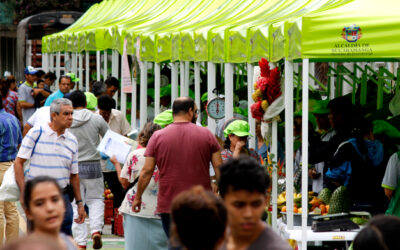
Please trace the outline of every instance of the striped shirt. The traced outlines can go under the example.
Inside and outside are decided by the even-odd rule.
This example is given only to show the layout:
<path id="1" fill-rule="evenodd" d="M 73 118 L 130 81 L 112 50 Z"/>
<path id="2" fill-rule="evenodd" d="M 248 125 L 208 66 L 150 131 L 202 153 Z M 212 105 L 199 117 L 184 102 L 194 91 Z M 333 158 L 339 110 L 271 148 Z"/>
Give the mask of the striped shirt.
<path id="1" fill-rule="evenodd" d="M 4 162 L 14 160 L 17 154 L 18 149 L 18 145 L 21 143 L 22 139 L 21 129 L 18 121 L 16 117 L 8 113 L 3 109 L 0 109 L 0 162 Z"/>
<path id="2" fill-rule="evenodd" d="M 33 154 L 31 153 L 35 143 L 40 133 L 40 126 L 33 127 L 24 138 L 20 149 L 17 156 L 24 159 L 30 159 L 30 167 L 27 173 L 27 179 L 31 179 L 35 177 L 43 175 L 55 178 L 58 182 L 61 188 L 65 187 L 69 184 L 70 174 L 78 174 L 78 143 L 75 136 L 66 130 L 62 135 L 58 136 L 56 132 L 50 128 L 48 124 L 42 125 L 42 132 Z"/>

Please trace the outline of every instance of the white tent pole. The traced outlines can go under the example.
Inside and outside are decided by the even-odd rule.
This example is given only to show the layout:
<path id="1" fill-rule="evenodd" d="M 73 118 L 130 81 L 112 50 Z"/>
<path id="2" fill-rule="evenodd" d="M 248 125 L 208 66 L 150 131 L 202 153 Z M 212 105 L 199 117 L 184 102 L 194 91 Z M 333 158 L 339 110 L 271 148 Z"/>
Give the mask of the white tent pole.
<path id="1" fill-rule="evenodd" d="M 180 61 L 180 96 L 185 96 L 185 90 L 186 86 L 185 83 L 185 65 L 183 61 Z"/>
<path id="2" fill-rule="evenodd" d="M 48 72 L 48 53 L 43 53 L 42 56 L 42 68 L 44 72 Z M 1 67 L 0 69 L 1 71 Z"/>
<path id="3" fill-rule="evenodd" d="M 86 91 L 89 91 L 90 89 L 89 83 L 90 79 L 89 73 L 90 74 L 89 55 L 89 51 L 85 51 L 85 85 Z"/>
<path id="4" fill-rule="evenodd" d="M 213 92 L 216 86 L 216 64 L 212 62 L 207 62 L 207 81 L 208 87 L 207 85 L 208 93 L 208 101 L 209 101 L 216 96 L 215 95 Z M 209 117 L 207 122 L 209 131 L 210 130 L 214 135 L 216 132 L 216 124 L 215 120 Z"/>
<path id="5" fill-rule="evenodd" d="M 67 74 L 65 73 L 69 73 L 71 72 L 67 69 L 67 65 L 68 63 L 71 67 L 72 66 L 70 60 L 71 60 L 70 58 L 70 54 L 68 52 L 64 52 L 64 70 L 63 75 Z"/>
<path id="6" fill-rule="evenodd" d="M 330 99 L 334 99 L 335 97 L 335 82 L 336 84 L 335 76 L 330 76 L 330 94 L 329 92 Z M 336 63 L 332 63 L 334 62 L 330 63 L 329 62 L 329 66 L 335 69 L 336 69 Z"/>
<path id="7" fill-rule="evenodd" d="M 285 115 L 285 149 L 286 155 L 285 159 L 286 163 L 286 193 L 287 215 L 287 226 L 289 230 L 293 230 L 293 158 L 293 96 L 293 61 L 289 61 L 285 59 Z"/>
<path id="8" fill-rule="evenodd" d="M 194 76 L 195 94 L 195 102 L 199 111 L 201 108 L 201 102 L 200 97 L 201 93 L 200 92 L 200 66 L 199 62 L 194 62 Z M 202 118 L 199 114 L 197 121 L 200 123 Z M 206 112 L 205 110 L 204 112 Z"/>
<path id="9" fill-rule="evenodd" d="M 147 62 L 145 61 L 140 63 L 140 68 L 141 72 L 140 79 L 140 129 L 142 129 L 147 121 Z"/>
<path id="10" fill-rule="evenodd" d="M 233 99 L 234 95 L 233 78 L 233 69 L 234 65 L 231 63 L 226 63 L 224 64 L 225 68 L 225 117 L 225 121 L 227 121 L 232 118 L 233 118 Z"/>
<path id="11" fill-rule="evenodd" d="M 59 88 L 59 80 L 61 75 L 60 72 L 60 66 L 61 52 L 57 52 L 56 57 L 56 74 L 57 78 L 56 85 L 56 90 L 60 89 Z"/>
<path id="12" fill-rule="evenodd" d="M 132 72 L 132 96 L 131 105 L 132 103 L 131 110 L 131 128 L 134 129 L 140 129 L 138 128 L 137 127 L 137 121 L 136 117 L 137 113 L 137 82 L 136 73 L 134 72 Z M 136 62 L 136 58 L 135 56 L 131 56 L 132 60 L 132 62 Z M 133 70 L 136 70 L 136 66 L 135 69 Z M 140 63 L 139 66 L 140 68 Z"/>
<path id="13" fill-rule="evenodd" d="M 82 90 L 83 88 L 83 57 L 82 59 L 83 55 L 84 54 L 80 53 L 78 54 L 79 72 L 79 76 L 78 78 L 80 79 L 79 84 L 79 89 Z M 87 88 L 86 91 L 88 91 Z"/>
<path id="14" fill-rule="evenodd" d="M 108 61 L 107 63 L 108 57 L 107 50 L 104 50 L 103 59 L 103 72 L 104 82 L 107 78 L 107 74 L 108 72 L 107 73 L 108 67 L 107 69 Z"/>
<path id="15" fill-rule="evenodd" d="M 303 79 L 302 94 L 302 154 L 302 186 L 301 190 L 302 196 L 302 208 L 304 208 L 304 211 L 302 211 L 302 249 L 305 250 L 307 249 L 307 222 L 308 210 L 307 212 L 308 204 L 308 124 L 309 126 L 308 120 L 308 116 L 309 110 L 308 106 L 309 100 L 309 91 L 308 87 L 309 83 L 309 69 L 310 65 L 309 63 L 309 59 L 303 59 L 303 74 L 302 81 Z"/>
<path id="16" fill-rule="evenodd" d="M 117 50 L 115 50 L 115 75 L 112 75 L 116 78 L 119 79 L 119 71 L 120 55 L 122 59 L 122 55 L 119 54 Z M 124 94 L 125 96 L 125 113 L 126 111 L 126 93 L 123 93 L 122 89 L 122 85 L 121 88 L 121 90 L 117 91 L 113 97 L 115 100 L 118 107 L 118 101 L 119 95 L 121 92 L 121 99 Z M 122 72 L 121 74 L 121 80 L 122 78 Z M 122 100 L 121 101 L 122 103 Z"/>
<path id="17" fill-rule="evenodd" d="M 184 92 L 184 96 L 189 96 L 189 84 L 190 68 L 190 63 L 191 62 L 187 61 L 185 63 L 185 74 L 184 87 L 185 85 Z"/>
<path id="18" fill-rule="evenodd" d="M 71 73 L 74 73 L 77 78 L 77 57 L 75 52 L 71 52 Z M 77 89 L 78 86 L 75 83 L 74 89 Z"/>
<path id="19" fill-rule="evenodd" d="M 49 59 L 50 63 L 49 70 L 53 72 L 54 72 L 54 53 L 50 53 L 50 58 Z"/>
<path id="20" fill-rule="evenodd" d="M 154 91 L 155 89 L 154 104 L 154 116 L 158 115 L 160 112 L 160 63 L 155 63 L 154 68 L 155 82 L 155 86 Z"/>
<path id="21" fill-rule="evenodd" d="M 251 114 L 251 106 L 254 102 L 252 96 L 254 89 L 253 85 L 255 81 L 254 76 L 254 67 L 251 63 L 247 63 L 247 73 L 248 101 L 248 122 L 250 126 L 250 134 L 255 135 L 255 121 Z M 256 142 L 256 136 L 255 136 L 254 136 L 250 138 L 249 144 L 250 148 L 255 148 Z"/>
<path id="22" fill-rule="evenodd" d="M 178 63 L 176 62 L 172 62 L 171 65 L 171 108 L 174 101 L 178 96 Z"/>
<path id="23" fill-rule="evenodd" d="M 97 77 L 97 81 L 100 81 L 101 80 L 100 73 L 101 69 L 100 66 L 101 60 L 101 56 L 100 51 L 96 51 L 96 69 Z"/>
<path id="24" fill-rule="evenodd" d="M 278 193 L 277 195 L 278 183 L 277 172 L 277 168 L 276 163 L 275 165 L 272 169 L 272 227 L 276 232 L 277 230 L 277 215 L 278 211 L 277 206 L 277 199 Z M 277 152 L 278 144 L 278 127 L 277 123 L 279 123 L 275 120 L 273 120 L 272 123 L 272 135 L 271 152 L 275 157 L 271 160 L 276 162 L 277 164 L 278 160 L 278 150 Z"/>

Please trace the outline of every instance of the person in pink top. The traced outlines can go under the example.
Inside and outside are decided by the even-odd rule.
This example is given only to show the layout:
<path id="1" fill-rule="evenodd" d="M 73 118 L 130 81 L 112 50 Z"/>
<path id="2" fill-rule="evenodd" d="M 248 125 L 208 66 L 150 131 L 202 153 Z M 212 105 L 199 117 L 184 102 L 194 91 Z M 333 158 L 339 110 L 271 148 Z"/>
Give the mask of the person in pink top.
<path id="1" fill-rule="evenodd" d="M 165 128 L 155 132 L 149 141 L 145 153 L 145 164 L 140 174 L 136 195 L 132 205 L 133 212 L 140 212 L 142 203 L 142 194 L 149 183 L 153 174 L 156 164 L 159 170 L 159 187 L 157 211 L 160 215 L 165 233 L 169 238 L 170 216 L 170 208 L 172 200 L 181 192 L 187 190 L 196 185 L 201 185 L 207 190 L 211 190 L 211 181 L 209 171 L 209 163 L 212 163 L 217 179 L 219 178 L 219 166 L 222 162 L 220 151 L 220 146 L 212 133 L 206 128 L 200 127 L 195 124 L 198 114 L 198 109 L 192 98 L 187 97 L 180 97 L 175 100 L 173 104 L 173 116 L 174 122 Z"/>

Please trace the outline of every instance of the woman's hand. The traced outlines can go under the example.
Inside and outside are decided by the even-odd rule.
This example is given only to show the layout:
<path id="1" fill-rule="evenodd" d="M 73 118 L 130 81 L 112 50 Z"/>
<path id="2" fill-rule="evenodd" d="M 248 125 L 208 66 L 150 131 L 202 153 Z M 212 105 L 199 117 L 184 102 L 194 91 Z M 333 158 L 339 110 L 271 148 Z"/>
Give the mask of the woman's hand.
<path id="1" fill-rule="evenodd" d="M 140 198 L 137 196 L 136 196 L 133 201 L 132 204 L 132 211 L 136 213 L 139 213 L 141 210 L 141 202 L 142 204 L 141 198 Z"/>
<path id="2" fill-rule="evenodd" d="M 114 155 L 110 158 L 110 162 L 115 166 L 120 164 L 119 163 L 115 155 Z"/>

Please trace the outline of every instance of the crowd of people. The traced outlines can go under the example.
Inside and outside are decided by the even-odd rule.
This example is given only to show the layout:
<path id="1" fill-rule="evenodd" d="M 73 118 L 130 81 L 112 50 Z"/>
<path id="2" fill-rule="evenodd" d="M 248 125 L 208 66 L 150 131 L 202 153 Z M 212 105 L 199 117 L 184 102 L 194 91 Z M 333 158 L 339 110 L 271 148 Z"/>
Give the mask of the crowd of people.
<path id="1" fill-rule="evenodd" d="M 244 113 L 237 108 L 234 119 L 220 121 L 214 134 L 204 127 L 204 118 L 199 124 L 198 117 L 204 117 L 204 107 L 198 107 L 191 97 L 180 97 L 174 100 L 169 110 L 166 102 L 163 111 L 145 124 L 137 137 L 138 146 L 132 149 L 125 162 L 119 162 L 115 156 L 110 157 L 96 150 L 108 129 L 126 137 L 130 131 L 130 125 L 122 112 L 118 111 L 113 97 L 119 89 L 119 81 L 113 77 L 91 84 L 90 91 L 75 90 L 80 80 L 73 74 L 61 75 L 58 80 L 58 89 L 52 93 L 57 78 L 53 72 L 44 73 L 29 66 L 25 69 L 25 82 L 18 86 L 13 76 L 1 80 L 0 125 L 0 184 L 4 174 L 10 167 L 14 168 L 16 182 L 20 191 L 20 201 L 26 213 L 29 238 L 10 244 L 7 249 L 18 249 L 23 244 L 43 244 L 43 249 L 86 249 L 90 237 L 96 250 L 102 248 L 102 230 L 104 226 L 104 191 L 106 182 L 115 196 L 113 204 L 124 217 L 125 249 L 292 249 L 289 245 L 261 219 L 269 205 L 270 176 L 263 163 L 268 157 L 269 147 L 262 139 L 259 122 L 256 131 L 256 149 L 249 148 L 250 125 L 243 119 Z M 372 122 L 356 115 L 349 100 L 345 96 L 328 101 L 317 101 L 309 120 L 309 162 L 314 166 L 309 169 L 310 189 L 316 193 L 327 187 L 333 190 L 342 184 L 348 187 L 353 210 L 365 210 L 375 214 L 384 213 L 397 187 L 399 155 L 386 133 L 397 129 L 383 121 Z M 19 216 L 15 202 L 0 201 L 0 240 L 2 245 L 4 230 L 7 243 L 18 238 Z M 296 138 L 294 184 L 301 190 L 301 113 L 296 113 L 294 119 L 294 134 Z M 385 249 L 393 249 L 384 240 L 386 231 L 379 231 L 379 218 L 370 222 L 370 227 L 362 231 L 354 244 L 354 249 L 363 249 L 363 238 L 373 234 Z M 344 162 L 351 162 L 351 173 L 343 170 Z M 279 150 L 278 161 L 283 162 L 284 153 Z M 90 231 L 84 221 L 88 219 Z M 278 148 L 285 142 L 280 140 Z M 375 129 L 377 123 L 381 130 Z"/>

